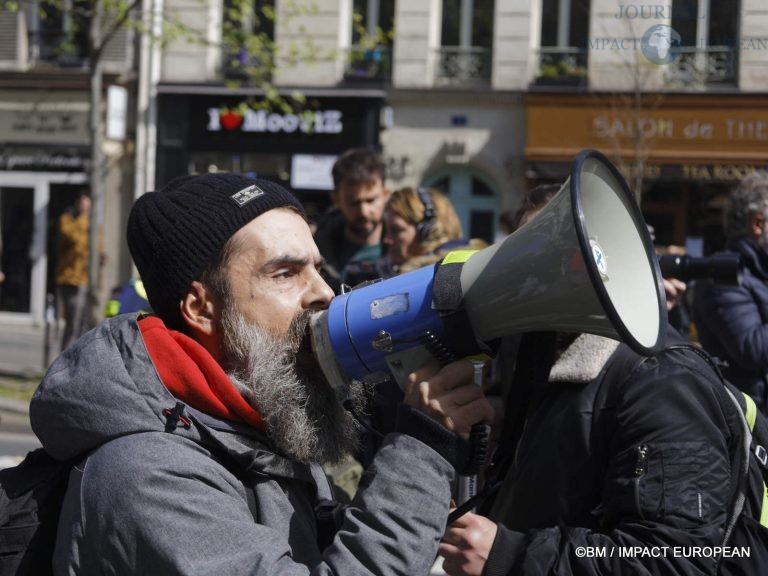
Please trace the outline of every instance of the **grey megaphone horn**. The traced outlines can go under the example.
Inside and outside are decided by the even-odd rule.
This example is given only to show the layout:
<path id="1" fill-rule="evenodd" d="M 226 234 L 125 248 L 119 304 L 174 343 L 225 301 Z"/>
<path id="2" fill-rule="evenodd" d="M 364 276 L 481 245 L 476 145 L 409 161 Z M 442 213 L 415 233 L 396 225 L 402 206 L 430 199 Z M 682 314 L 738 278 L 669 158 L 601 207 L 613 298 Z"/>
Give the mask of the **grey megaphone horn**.
<path id="1" fill-rule="evenodd" d="M 661 275 L 652 242 L 639 209 L 623 177 L 604 155 L 594 150 L 584 150 L 575 158 L 570 176 L 559 192 L 533 220 L 500 242 L 482 250 L 450 252 L 440 263 L 359 288 L 334 298 L 328 310 L 316 314 L 311 322 L 314 353 L 328 380 L 333 383 L 353 379 L 375 379 L 392 373 L 400 382 L 430 354 L 445 362 L 492 348 L 493 341 L 505 335 L 530 331 L 586 332 L 621 340 L 641 354 L 650 355 L 661 349 L 667 331 L 666 305 Z"/>

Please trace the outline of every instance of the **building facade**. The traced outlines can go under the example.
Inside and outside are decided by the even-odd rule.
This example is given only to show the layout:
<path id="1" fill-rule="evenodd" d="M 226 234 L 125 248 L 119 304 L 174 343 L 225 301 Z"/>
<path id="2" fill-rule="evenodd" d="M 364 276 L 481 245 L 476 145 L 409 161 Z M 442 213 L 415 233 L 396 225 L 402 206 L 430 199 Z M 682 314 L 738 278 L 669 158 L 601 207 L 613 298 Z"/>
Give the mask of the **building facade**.
<path id="1" fill-rule="evenodd" d="M 271 32 L 277 49 L 272 56 L 271 83 L 285 98 L 296 92 L 313 105 L 286 112 L 265 106 L 263 86 L 248 86 L 247 79 L 234 87 L 228 83 L 227 49 L 218 49 L 216 40 L 205 47 L 176 42 L 164 49 L 158 88 L 157 162 L 154 177 L 158 185 L 175 175 L 192 171 L 235 169 L 277 179 L 293 186 L 314 215 L 329 206 L 330 168 L 337 154 L 353 146 L 368 146 L 382 150 L 388 167 L 387 182 L 392 189 L 408 185 L 433 185 L 447 192 L 456 206 L 467 234 L 493 240 L 497 233 L 499 212 L 516 204 L 523 186 L 524 112 L 519 70 L 529 65 L 527 57 L 493 58 L 494 45 L 515 47 L 507 28 L 499 28 L 498 19 L 515 28 L 519 18 L 504 11 L 504 2 L 462 2 L 371 0 L 315 0 L 305 3 L 275 1 Z M 184 9 L 190 23 L 193 3 L 198 7 L 197 22 L 205 22 L 213 37 L 225 35 L 227 3 L 165 0 L 164 11 Z M 301 123 L 302 110 L 315 113 L 316 130 Z"/>
<path id="2" fill-rule="evenodd" d="M 49 295 L 55 292 L 56 245 L 58 218 L 82 190 L 90 191 L 91 144 L 89 62 L 87 56 L 87 21 L 83 21 L 72 3 L 62 2 L 60 8 L 35 0 L 18 3 L 18 10 L 0 10 L 0 238 L 2 242 L 1 269 L 5 278 L 0 285 L 0 322 L 43 323 Z M 104 89 L 97 103 L 103 115 L 106 137 L 102 148 L 106 188 L 99 222 L 107 257 L 99 274 L 102 295 L 123 276 L 130 273 L 131 264 L 122 239 L 126 212 L 132 199 L 133 168 L 131 118 L 134 70 L 133 33 L 127 27 L 118 31 L 105 46 L 102 57 Z"/>
<path id="3" fill-rule="evenodd" d="M 577 151 L 595 147 L 610 157 L 625 174 L 661 244 L 687 245 L 693 252 L 709 252 L 720 246 L 720 209 L 729 188 L 749 170 L 766 166 L 766 76 L 768 72 L 768 14 L 758 0 L 718 3 L 702 0 L 672 0 L 666 4 L 630 3 L 605 0 L 315 0 L 307 5 L 277 1 L 270 31 L 278 49 L 274 55 L 271 82 L 283 95 L 299 91 L 314 100 L 317 112 L 344 119 L 334 128 L 338 133 L 302 131 L 300 120 L 264 109 L 260 88 L 226 88 L 225 56 L 212 45 L 205 47 L 173 46 L 164 52 L 159 97 L 162 112 L 159 127 L 160 182 L 184 170 L 239 169 L 277 178 L 297 188 L 303 199 L 320 212 L 328 201 L 328 170 L 335 156 L 346 147 L 359 145 L 380 147 L 387 161 L 389 186 L 430 185 L 444 190 L 456 206 L 467 234 L 492 240 L 498 236 L 498 214 L 516 207 L 524 190 L 540 183 L 564 182 Z M 213 35 L 224 26 L 226 3 L 165 0 L 165 10 L 177 5 L 207 11 L 204 20 Z M 311 46 L 311 57 L 301 59 L 302 47 Z"/>
<path id="4" fill-rule="evenodd" d="M 100 108 L 105 127 L 122 114 L 109 101 L 123 102 L 123 129 L 108 133 L 103 147 L 107 183 L 103 213 L 104 242 L 108 256 L 101 287 L 105 290 L 131 275 L 130 259 L 123 240 L 126 215 L 133 198 L 184 174 L 218 170 L 237 171 L 279 180 L 295 189 L 314 217 L 329 206 L 330 168 L 337 155 L 352 146 L 380 148 L 387 162 L 389 187 L 432 185 L 446 192 L 458 210 L 467 235 L 492 241 L 499 236 L 499 213 L 517 207 L 523 191 L 539 183 L 565 181 L 573 157 L 583 148 L 600 148 L 623 170 L 661 244 L 679 244 L 704 254 L 719 247 L 719 211 L 729 188 L 745 174 L 768 163 L 768 13 L 759 0 L 716 3 L 709 0 L 671 0 L 663 5 L 602 0 L 289 0 L 142 0 L 135 18 L 164 39 L 162 43 L 128 25 L 119 29 L 104 54 L 105 72 Z M 0 219 L 5 277 L 0 298 L 0 316 L 41 322 L 52 280 L 54 229 L 59 214 L 81 188 L 89 186 L 90 143 L 88 71 L 83 52 L 83 24 L 73 27 L 74 10 L 40 18 L 42 2 L 27 0 L 20 10 L 0 12 Z M 167 36 L 168 22 L 185 33 Z"/>
<path id="5" fill-rule="evenodd" d="M 708 254 L 722 247 L 721 211 L 729 190 L 750 171 L 768 168 L 768 12 L 759 0 L 721 2 L 672 0 L 665 3 L 618 3 L 611 0 L 543 0 L 543 25 L 536 72 L 526 96 L 526 127 L 525 170 L 530 183 L 561 182 L 568 177 L 569 162 L 581 148 L 600 148 L 620 167 L 641 204 L 646 220 L 655 228 L 657 244 L 682 246 L 695 255 Z"/>

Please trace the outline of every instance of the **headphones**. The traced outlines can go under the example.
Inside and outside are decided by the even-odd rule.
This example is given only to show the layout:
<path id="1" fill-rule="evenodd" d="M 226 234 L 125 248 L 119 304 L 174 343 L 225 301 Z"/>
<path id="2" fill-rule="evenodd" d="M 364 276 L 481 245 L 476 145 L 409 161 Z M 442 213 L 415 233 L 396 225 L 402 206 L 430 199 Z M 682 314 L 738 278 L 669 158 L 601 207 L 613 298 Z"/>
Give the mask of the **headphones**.
<path id="1" fill-rule="evenodd" d="M 424 217 L 416 226 L 416 230 L 418 238 L 422 242 L 428 241 L 435 231 L 436 223 L 436 210 L 429 192 L 424 187 L 418 187 L 417 193 L 424 207 Z"/>

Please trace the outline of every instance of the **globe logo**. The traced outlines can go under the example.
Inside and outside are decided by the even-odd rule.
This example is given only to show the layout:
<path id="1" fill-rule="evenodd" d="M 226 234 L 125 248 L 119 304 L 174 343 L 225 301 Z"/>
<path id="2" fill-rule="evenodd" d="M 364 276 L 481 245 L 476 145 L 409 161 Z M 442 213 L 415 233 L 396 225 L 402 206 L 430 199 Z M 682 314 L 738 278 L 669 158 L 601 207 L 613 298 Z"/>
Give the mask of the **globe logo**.
<path id="1" fill-rule="evenodd" d="M 664 65 L 672 63 L 680 57 L 680 52 L 681 38 L 678 32 L 669 25 L 658 24 L 649 28 L 643 35 L 641 41 L 641 50 L 645 57 L 651 62 L 658 65 Z"/>

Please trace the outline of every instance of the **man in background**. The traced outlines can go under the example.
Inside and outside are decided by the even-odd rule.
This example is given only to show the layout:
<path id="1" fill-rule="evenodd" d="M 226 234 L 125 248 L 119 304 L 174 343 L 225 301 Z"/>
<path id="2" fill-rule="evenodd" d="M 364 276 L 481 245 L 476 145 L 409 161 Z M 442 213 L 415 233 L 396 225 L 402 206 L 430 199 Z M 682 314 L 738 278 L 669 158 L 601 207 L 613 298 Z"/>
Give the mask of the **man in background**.
<path id="1" fill-rule="evenodd" d="M 356 148 L 344 152 L 335 163 L 332 170 L 334 190 L 330 195 L 334 206 L 318 224 L 314 237 L 321 254 L 325 258 L 324 276 L 337 294 L 342 283 L 352 286 L 366 280 L 377 277 L 376 264 L 382 256 L 382 245 L 383 215 L 389 192 L 384 183 L 385 167 L 380 154 L 368 148 Z"/>
<path id="2" fill-rule="evenodd" d="M 56 279 L 58 305 L 65 322 L 61 345 L 61 350 L 65 349 L 84 332 L 87 325 L 85 311 L 87 299 L 89 253 L 89 215 L 91 203 L 90 196 L 83 190 L 78 196 L 73 206 L 64 212 L 59 219 L 58 253 Z"/>
<path id="3" fill-rule="evenodd" d="M 727 251 L 741 255 L 743 266 L 741 284 L 734 286 L 698 281 L 694 293 L 693 317 L 702 346 L 710 353 L 726 363 L 723 367 L 724 376 L 745 393 L 749 394 L 764 412 L 768 412 L 768 387 L 766 377 L 768 369 L 768 224 L 768 172 L 757 172 L 746 178 L 731 192 L 724 215 L 724 227 Z"/>

